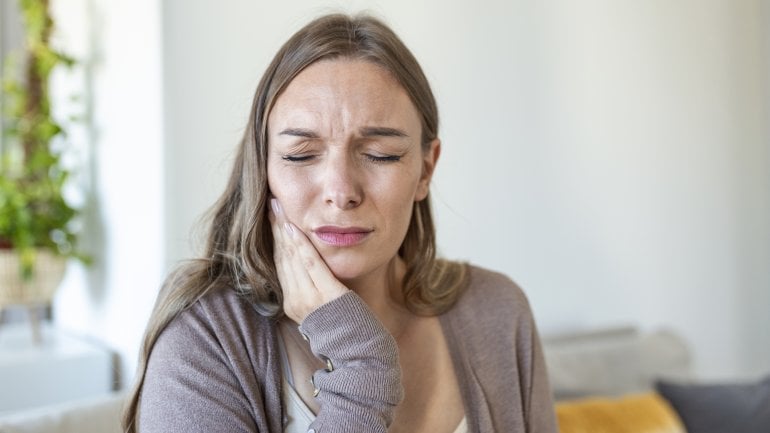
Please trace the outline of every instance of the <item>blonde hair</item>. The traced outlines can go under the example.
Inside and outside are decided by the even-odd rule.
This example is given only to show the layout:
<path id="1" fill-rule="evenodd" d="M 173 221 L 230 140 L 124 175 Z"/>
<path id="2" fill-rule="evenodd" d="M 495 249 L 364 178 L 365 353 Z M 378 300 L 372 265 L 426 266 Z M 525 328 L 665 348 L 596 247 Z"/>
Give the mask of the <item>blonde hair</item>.
<path id="1" fill-rule="evenodd" d="M 123 427 L 126 432 L 135 432 L 138 404 L 148 360 L 155 341 L 168 324 L 181 312 L 190 307 L 212 287 L 230 286 L 253 302 L 259 313 L 266 316 L 281 316 L 283 296 L 276 273 L 273 258 L 273 239 L 266 215 L 269 192 L 267 182 L 267 119 L 273 105 L 283 89 L 306 67 L 322 59 L 349 58 L 371 61 L 387 69 L 405 89 L 421 116 L 423 148 L 425 152 L 438 133 L 438 112 L 435 100 L 426 77 L 413 55 L 393 31 L 377 19 L 367 16 L 332 14 L 315 19 L 297 32 L 281 47 L 264 74 L 256 90 L 247 127 L 240 144 L 226 189 L 211 211 L 210 229 L 203 257 L 187 262 L 168 277 L 160 293 L 147 328 L 141 350 L 137 378 L 123 416 Z M 429 197 L 415 204 L 408 231 L 398 252 L 408 266 L 403 282 L 403 293 L 407 307 L 416 314 L 425 315 L 441 314 L 453 305 L 466 282 L 466 268 L 463 264 L 436 259 L 435 231 Z"/>

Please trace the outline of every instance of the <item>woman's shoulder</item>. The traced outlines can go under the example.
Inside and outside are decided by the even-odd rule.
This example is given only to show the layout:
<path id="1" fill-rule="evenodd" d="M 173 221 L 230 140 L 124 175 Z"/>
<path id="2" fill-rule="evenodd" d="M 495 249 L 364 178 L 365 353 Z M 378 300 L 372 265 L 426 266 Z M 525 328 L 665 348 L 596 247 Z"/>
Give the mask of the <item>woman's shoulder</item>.
<path id="1" fill-rule="evenodd" d="M 222 285 L 211 287 L 188 307 L 179 313 L 169 324 L 166 331 L 172 333 L 179 332 L 185 334 L 192 332 L 199 334 L 199 338 L 204 337 L 214 338 L 218 345 L 228 342 L 257 341 L 264 339 L 274 332 L 274 319 L 259 314 L 249 296 L 231 287 Z"/>
<path id="2" fill-rule="evenodd" d="M 187 307 L 176 313 L 162 329 L 153 344 L 150 357 L 150 365 L 154 365 L 162 369 L 166 366 L 174 366 L 181 362 L 199 366 L 226 365 L 230 368 L 235 360 L 249 360 L 256 364 L 269 361 L 269 356 L 273 351 L 276 332 L 272 319 L 260 315 L 246 297 L 227 286 L 212 286 L 203 295 L 192 301 L 183 300 L 183 296 L 172 293 L 163 294 L 156 308 L 173 308 L 175 301 L 181 304 L 191 302 Z"/>
<path id="3" fill-rule="evenodd" d="M 488 351 L 488 344 L 494 344 L 504 353 L 503 347 L 516 347 L 524 342 L 529 348 L 534 329 L 534 319 L 526 294 L 510 277 L 503 273 L 468 264 L 467 285 L 457 302 L 444 319 L 451 327 L 452 331 L 461 337 L 472 351 Z M 515 341 L 514 346 L 510 345 L 510 341 Z"/>
<path id="4" fill-rule="evenodd" d="M 526 303 L 527 299 L 525 294 L 521 287 L 509 276 L 501 272 L 481 267 L 477 265 L 469 264 L 467 266 L 468 277 L 467 284 L 465 291 L 464 297 L 469 297 L 481 301 L 485 300 L 490 303 L 510 302 L 517 303 Z"/>
<path id="5" fill-rule="evenodd" d="M 467 320 L 478 320 L 498 322 L 507 322 L 525 320 L 529 320 L 531 313 L 529 302 L 525 293 L 518 284 L 507 275 L 503 273 L 485 268 L 476 265 L 468 264 L 467 269 L 466 285 L 451 311 L 455 317 L 461 317 Z"/>
<path id="6" fill-rule="evenodd" d="M 213 287 L 178 314 L 168 323 L 152 346 L 143 383 L 141 402 L 141 424 L 145 430 L 170 431 L 254 431 L 254 421 L 264 424 L 267 420 L 262 411 L 275 411 L 277 398 L 280 394 L 280 370 L 274 358 L 276 351 L 276 332 L 270 318 L 259 315 L 246 297 L 227 287 Z M 170 413 L 186 415 L 169 417 Z"/>

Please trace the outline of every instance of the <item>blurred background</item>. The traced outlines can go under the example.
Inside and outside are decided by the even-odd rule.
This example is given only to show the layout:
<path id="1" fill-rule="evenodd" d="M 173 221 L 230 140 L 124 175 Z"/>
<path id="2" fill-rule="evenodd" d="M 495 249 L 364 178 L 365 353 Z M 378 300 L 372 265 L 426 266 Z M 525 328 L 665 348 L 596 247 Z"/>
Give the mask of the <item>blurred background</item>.
<path id="1" fill-rule="evenodd" d="M 55 110 L 65 117 L 77 112 L 84 120 L 73 124 L 69 159 L 77 171 L 71 199 L 83 209 L 83 246 L 95 259 L 90 267 L 71 262 L 51 310 L 53 324 L 107 345 L 117 353 L 122 384 L 131 384 L 143 331 L 162 280 L 175 263 L 197 254 L 202 232 L 195 225 L 222 190 L 260 76 L 279 45 L 311 18 L 328 11 L 369 12 L 387 21 L 413 51 L 431 81 L 440 106 L 443 151 L 432 188 L 441 254 L 504 272 L 521 285 L 529 296 L 542 335 L 628 324 L 643 329 L 669 328 L 685 337 L 692 350 L 697 376 L 717 380 L 752 377 L 770 371 L 770 3 L 763 0 L 630 0 L 328 1 L 50 0 L 57 26 L 52 41 L 79 62 L 73 69 L 56 72 L 53 84 Z M 20 42 L 14 0 L 0 0 L 2 50 L 7 52 Z"/>

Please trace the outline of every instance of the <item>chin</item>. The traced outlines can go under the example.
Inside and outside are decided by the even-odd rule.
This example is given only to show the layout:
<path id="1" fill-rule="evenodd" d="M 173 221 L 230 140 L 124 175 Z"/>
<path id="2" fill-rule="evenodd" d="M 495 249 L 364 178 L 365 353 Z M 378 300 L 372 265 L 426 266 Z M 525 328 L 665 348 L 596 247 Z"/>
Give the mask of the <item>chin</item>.
<path id="1" fill-rule="evenodd" d="M 372 275 L 376 268 L 371 266 L 371 263 L 364 263 L 359 261 L 339 258 L 335 259 L 336 258 L 324 258 L 331 271 L 336 278 L 345 284 L 351 283 L 366 277 Z M 351 286 L 347 288 L 353 289 Z"/>
<path id="2" fill-rule="evenodd" d="M 355 280 L 365 275 L 364 271 L 357 267 L 346 265 L 334 266 L 333 264 L 329 264 L 329 267 L 334 276 L 339 280 L 343 282 Z"/>
<path id="3" fill-rule="evenodd" d="M 379 254 L 374 255 L 367 249 L 359 249 L 327 250 L 323 247 L 319 249 L 320 255 L 335 277 L 346 285 L 382 274 L 383 279 L 385 276 L 385 272 L 381 272 L 386 269 L 390 261 Z"/>

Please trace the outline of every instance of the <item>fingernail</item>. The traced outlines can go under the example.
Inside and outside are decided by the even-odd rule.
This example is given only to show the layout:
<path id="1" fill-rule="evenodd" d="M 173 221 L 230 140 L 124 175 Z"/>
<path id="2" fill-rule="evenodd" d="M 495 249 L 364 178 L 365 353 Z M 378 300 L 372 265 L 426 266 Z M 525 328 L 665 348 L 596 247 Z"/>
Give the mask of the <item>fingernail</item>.
<path id="1" fill-rule="evenodd" d="M 294 237 L 295 231 L 294 233 L 294 229 L 291 224 L 291 223 L 286 222 L 284 225 L 286 231 L 290 236 Z"/>
<path id="2" fill-rule="evenodd" d="M 270 200 L 273 211 L 276 215 L 280 215 L 281 214 L 281 210 L 280 205 L 277 200 L 277 199 L 274 198 Z"/>

